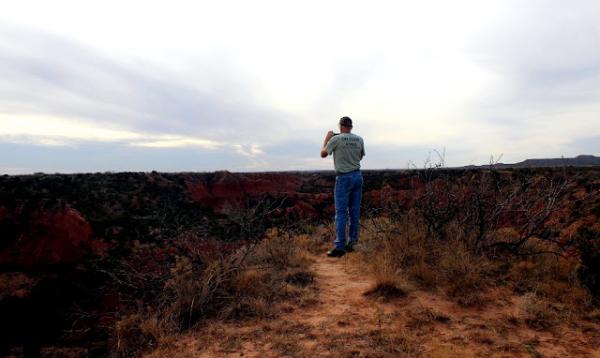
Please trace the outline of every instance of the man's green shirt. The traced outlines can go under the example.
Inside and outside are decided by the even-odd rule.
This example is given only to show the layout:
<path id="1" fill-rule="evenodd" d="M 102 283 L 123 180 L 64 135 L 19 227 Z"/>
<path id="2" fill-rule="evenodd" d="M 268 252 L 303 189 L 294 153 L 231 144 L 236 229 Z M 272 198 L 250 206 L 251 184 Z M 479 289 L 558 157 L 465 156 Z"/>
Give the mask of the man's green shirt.
<path id="1" fill-rule="evenodd" d="M 326 150 L 329 155 L 333 154 L 335 171 L 339 174 L 345 173 L 360 169 L 360 161 L 365 156 L 364 143 L 361 137 L 352 133 L 342 133 L 332 137 L 328 142 L 326 146 Z"/>

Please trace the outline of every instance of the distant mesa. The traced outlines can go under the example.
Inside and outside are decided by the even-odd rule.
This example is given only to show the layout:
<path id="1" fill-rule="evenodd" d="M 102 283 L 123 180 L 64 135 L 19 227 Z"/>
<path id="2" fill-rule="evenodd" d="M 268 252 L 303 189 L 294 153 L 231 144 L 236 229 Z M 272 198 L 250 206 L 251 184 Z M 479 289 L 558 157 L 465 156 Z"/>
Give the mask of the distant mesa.
<path id="1" fill-rule="evenodd" d="M 558 158 L 536 159 L 527 159 L 521 162 L 510 164 L 501 163 L 495 164 L 495 168 L 532 168 L 555 167 L 587 167 L 600 166 L 600 157 L 592 155 L 580 155 L 573 158 Z M 489 166 L 487 165 L 477 166 L 473 165 L 463 167 L 466 168 L 479 168 Z"/>

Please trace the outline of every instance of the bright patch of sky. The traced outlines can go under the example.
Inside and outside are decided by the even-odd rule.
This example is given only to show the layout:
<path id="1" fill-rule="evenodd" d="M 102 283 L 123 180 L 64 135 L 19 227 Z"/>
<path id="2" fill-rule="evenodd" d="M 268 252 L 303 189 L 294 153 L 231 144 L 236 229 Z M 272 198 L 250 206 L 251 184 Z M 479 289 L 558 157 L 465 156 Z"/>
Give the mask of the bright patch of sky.
<path id="1" fill-rule="evenodd" d="M 332 169 L 331 159 L 319 159 L 319 150 L 326 131 L 337 128 L 337 120 L 346 114 L 354 119 L 356 133 L 364 137 L 367 155 L 363 161 L 363 168 L 406 168 L 407 163 L 421 164 L 434 149 L 446 153 L 446 165 L 484 164 L 492 154 L 508 163 L 530 158 L 600 154 L 600 2 L 593 0 L 538 0 L 523 2 L 513 0 L 399 1 L 85 1 L 23 1 L 3 3 L 0 23 L 0 174 L 124 170 L 207 171 L 222 169 L 240 171 Z"/>

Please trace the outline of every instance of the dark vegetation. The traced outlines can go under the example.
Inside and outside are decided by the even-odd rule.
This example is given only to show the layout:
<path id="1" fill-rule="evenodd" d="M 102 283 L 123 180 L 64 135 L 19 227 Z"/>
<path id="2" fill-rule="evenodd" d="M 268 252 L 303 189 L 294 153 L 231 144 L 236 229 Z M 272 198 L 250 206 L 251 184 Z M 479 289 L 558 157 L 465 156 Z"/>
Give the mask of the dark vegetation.
<path id="1" fill-rule="evenodd" d="M 271 217 L 259 217 L 258 212 L 253 213 L 251 209 L 258 205 L 269 205 L 276 207 L 280 202 L 274 203 L 274 197 L 244 198 L 247 210 L 234 213 L 233 207 L 227 214 L 217 214 L 209 207 L 197 205 L 186 190 L 186 180 L 198 178 L 202 181 L 210 181 L 214 173 L 200 174 L 183 174 L 124 172 L 123 173 L 52 175 L 41 174 L 30 176 L 0 176 L 0 205 L 10 208 L 24 206 L 21 218 L 25 220 L 30 212 L 41 206 L 47 208 L 66 204 L 80 212 L 91 225 L 95 235 L 102 237 L 105 241 L 128 242 L 135 240 L 142 242 L 154 242 L 172 239 L 183 232 L 191 230 L 205 237 L 217 237 L 221 240 L 238 241 L 241 235 L 252 236 L 265 230 Z M 241 213 L 251 216 L 257 221 L 250 231 L 247 227 L 239 228 L 245 224 L 244 219 L 239 217 Z M 2 230 L 14 230 L 19 223 L 4 221 Z M 257 217 L 267 222 L 258 222 Z"/>
<path id="2" fill-rule="evenodd" d="M 384 200 L 389 194 L 382 196 L 383 204 L 373 209 L 378 212 L 363 224 L 361 259 L 371 268 L 376 280 L 374 288 L 368 293 L 381 292 L 389 297 L 414 290 L 414 286 L 426 289 L 442 289 L 447 297 L 464 307 L 483 307 L 498 300 L 497 292 L 511 291 L 518 296 L 525 312 L 524 324 L 539 330 L 550 329 L 558 324 L 580 319 L 596 320 L 600 298 L 599 284 L 600 223 L 597 213 L 600 202 L 600 179 L 596 172 L 580 170 L 498 170 L 492 166 L 487 169 L 462 172 L 445 170 L 433 167 L 417 172 L 410 187 L 416 200 L 404 207 L 396 200 Z"/>
<path id="3" fill-rule="evenodd" d="M 283 300 L 301 300 L 310 293 L 311 274 L 308 270 L 309 261 L 300 250 L 305 236 L 290 234 L 273 229 L 268 231 L 262 240 L 225 247 L 215 242 L 213 247 L 206 247 L 201 240 L 185 241 L 185 250 L 179 250 L 168 272 L 153 277 L 158 284 L 151 287 L 135 287 L 145 292 L 130 292 L 131 300 L 136 299 L 117 320 L 109 343 L 110 351 L 116 356 L 129 356 L 146 350 L 159 348 L 168 350 L 173 338 L 177 333 L 202 324 L 203 320 L 216 317 L 223 320 L 237 320 L 256 317 L 268 319 L 278 316 L 276 303 Z M 129 272 L 121 273 L 127 287 L 147 281 Z"/>
<path id="4" fill-rule="evenodd" d="M 171 336 L 193 327 L 201 327 L 205 319 L 216 317 L 227 320 L 276 317 L 278 313 L 276 302 L 291 300 L 309 302 L 312 278 L 304 252 L 314 250 L 314 226 L 332 222 L 333 173 L 297 173 L 272 179 L 273 174 L 188 173 L 166 174 L 155 172 L 57 175 L 1 176 L 0 186 L 0 355 L 7 352 L 19 355 L 78 353 L 89 356 L 127 356 L 169 345 Z M 403 297 L 415 287 L 442 288 L 446 295 L 462 306 L 484 305 L 491 299 L 487 293 L 494 287 L 508 287 L 525 300 L 528 315 L 525 324 L 538 329 L 547 329 L 564 319 L 595 311 L 600 292 L 600 170 L 591 168 L 531 169 L 446 169 L 434 166 L 420 171 L 365 171 L 363 211 L 364 222 L 360 254 L 371 267 L 377 282 L 369 296 L 386 298 Z M 69 226 L 60 230 L 47 221 L 72 208 L 91 229 L 77 247 L 66 246 L 60 238 L 51 239 L 58 243 L 42 253 L 25 252 L 62 233 L 74 231 Z"/>

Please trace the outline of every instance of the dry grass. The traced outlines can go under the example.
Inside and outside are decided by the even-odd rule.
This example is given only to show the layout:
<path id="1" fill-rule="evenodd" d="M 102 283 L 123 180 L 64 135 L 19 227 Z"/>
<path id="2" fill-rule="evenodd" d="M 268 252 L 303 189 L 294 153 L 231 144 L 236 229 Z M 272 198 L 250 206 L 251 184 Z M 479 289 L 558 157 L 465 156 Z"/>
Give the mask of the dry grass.
<path id="1" fill-rule="evenodd" d="M 375 301 L 373 305 L 409 303 L 409 297 L 421 294 L 445 296 L 442 305 L 414 305 L 401 316 L 407 319 L 390 318 L 377 309 L 372 322 L 355 332 L 346 332 L 343 319 L 341 331 L 310 338 L 306 328 L 279 318 L 302 308 L 319 302 L 319 293 L 314 284 L 315 276 L 309 268 L 313 259 L 310 252 L 321 255 L 331 244 L 331 227 L 315 227 L 312 235 L 295 235 L 271 229 L 265 239 L 250 248 L 243 248 L 230 255 L 196 267 L 193 259 L 182 257 L 177 260 L 165 289 L 164 305 L 154 312 L 125 318 L 118 329 L 118 351 L 121 356 L 136 352 L 135 347 L 146 347 L 158 352 L 170 344 L 169 338 L 188 327 L 201 327 L 205 317 L 230 322 L 269 322 L 262 333 L 270 337 L 265 348 L 251 345 L 255 339 L 245 333 L 213 334 L 212 338 L 221 340 L 219 346 L 228 351 L 242 351 L 250 346 L 254 350 L 266 349 L 281 356 L 309 356 L 321 347 L 311 346 L 313 340 L 328 343 L 327 349 L 345 356 L 391 357 L 423 355 L 425 341 L 438 332 L 464 325 L 461 344 L 467 344 L 481 354 L 537 354 L 535 342 L 523 343 L 510 336 L 512 330 L 531 330 L 557 332 L 556 327 L 586 318 L 593 327 L 600 316 L 593 308 L 590 296 L 577 280 L 575 262 L 546 255 L 523 257 L 492 256 L 474 252 L 463 237 L 448 237 L 444 240 L 435 240 L 427 237 L 420 221 L 410 214 L 399 220 L 384 218 L 365 220 L 357 252 L 342 259 L 352 266 L 357 264 L 373 277 L 373 285 L 363 293 Z M 472 325 L 458 312 L 483 311 L 489 308 L 498 310 L 500 319 L 493 319 L 484 324 Z M 443 356 L 447 353 L 465 354 L 450 340 L 449 345 L 429 346 L 426 353 L 431 356 Z M 512 313 L 501 307 L 516 303 L 516 307 Z M 504 300 L 503 295 L 512 292 L 516 295 Z"/>
<path id="2" fill-rule="evenodd" d="M 573 260 L 552 255 L 537 255 L 520 257 L 506 256 L 488 256 L 470 249 L 469 239 L 460 235 L 460 230 L 456 230 L 456 236 L 441 240 L 428 238 L 426 229 L 414 212 L 409 212 L 400 219 L 377 218 L 365 220 L 361 236 L 361 247 L 360 258 L 370 269 L 376 282 L 371 292 L 410 292 L 417 285 L 420 289 L 442 290 L 449 299 L 464 307 L 482 307 L 489 299 L 487 294 L 493 287 L 504 286 L 513 287 L 517 294 L 534 293 L 537 301 L 546 300 L 553 303 L 546 309 L 561 311 L 560 319 L 577 319 L 593 308 L 591 295 L 576 278 L 577 263 Z M 532 318 L 531 323 L 540 327 L 551 327 L 552 315 L 549 311 L 543 320 L 541 313 L 535 314 L 540 320 Z M 527 247 L 531 252 L 540 251 L 541 247 Z M 541 309 L 543 305 L 534 305 Z"/>
<path id="3" fill-rule="evenodd" d="M 547 255 L 541 255 L 536 257 L 524 258 L 512 262 L 508 277 L 509 282 L 517 293 L 534 293 L 538 296 L 554 302 L 559 302 L 573 309 L 575 313 L 583 313 L 589 311 L 592 307 L 592 298 L 588 291 L 578 282 L 576 275 L 577 263 L 573 260 L 565 259 Z"/>
<path id="4" fill-rule="evenodd" d="M 407 292 L 397 286 L 399 286 L 393 281 L 379 281 L 371 288 L 364 293 L 364 295 L 369 297 L 381 299 L 385 301 L 390 300 L 394 298 L 405 297 Z"/>
<path id="5" fill-rule="evenodd" d="M 314 233 L 310 235 L 306 234 L 301 234 L 296 237 L 296 245 L 300 251 L 301 251 L 315 255 L 320 255 L 327 251 L 327 250 L 331 249 L 331 245 L 335 236 L 334 225 L 330 225 L 328 226 L 319 226 L 314 229 Z"/>
<path id="6" fill-rule="evenodd" d="M 369 349 L 365 352 L 365 356 L 372 357 L 388 357 L 392 356 L 397 357 L 414 357 L 419 355 L 422 351 L 422 347 L 417 338 L 410 332 L 405 329 L 400 329 L 395 331 L 389 331 L 381 332 L 377 330 L 368 332 Z"/>
<path id="7" fill-rule="evenodd" d="M 422 288 L 443 288 L 447 295 L 463 306 L 480 305 L 483 301 L 480 294 L 490 282 L 488 272 L 492 267 L 491 263 L 485 257 L 472 254 L 462 242 L 457 240 L 438 242 L 426 239 L 424 231 L 420 230 L 418 222 L 406 217 L 403 222 L 394 222 L 384 219 L 375 219 L 367 223 L 361 239 L 362 249 L 361 254 L 362 260 L 370 266 L 376 281 L 376 286 L 393 286 L 404 292 L 408 292 L 414 288 L 413 283 L 417 284 Z"/>
<path id="8" fill-rule="evenodd" d="M 227 256 L 207 257 L 203 255 L 201 260 L 195 255 L 177 257 L 174 265 L 170 271 L 170 278 L 166 280 L 159 307 L 141 309 L 118 320 L 114 331 L 113 350 L 115 355 L 124 356 L 133 355 L 141 351 L 149 349 L 160 351 L 162 346 L 168 345 L 169 339 L 179 332 L 198 325 L 208 318 L 216 318 L 221 320 L 272 319 L 280 315 L 280 305 L 276 304 L 290 299 L 301 306 L 316 302 L 315 292 L 311 288 L 314 278 L 313 273 L 309 270 L 310 258 L 300 247 L 306 245 L 306 236 L 299 237 L 277 230 L 270 230 L 265 238 L 257 243 L 244 246 Z"/>
<path id="9" fill-rule="evenodd" d="M 446 287 L 446 294 L 462 306 L 473 306 L 483 304 L 482 293 L 486 287 L 492 283 L 487 280 L 490 277 L 488 273 L 492 263 L 483 256 L 476 255 L 470 252 L 461 241 L 450 241 L 446 247 L 447 249 L 440 254 L 439 270 L 443 279 L 442 285 Z"/>
<path id="10" fill-rule="evenodd" d="M 545 254 L 518 256 L 472 249 L 469 237 L 462 236 L 461 230 L 449 231 L 444 240 L 427 236 L 427 230 L 413 212 L 409 212 L 397 219 L 379 218 L 365 220 L 362 228 L 360 246 L 357 257 L 370 272 L 375 283 L 368 293 L 374 297 L 386 299 L 396 296 L 419 297 L 424 294 L 436 296 L 441 293 L 449 301 L 457 305 L 448 310 L 446 303 L 439 305 L 413 305 L 406 311 L 403 329 L 408 329 L 422 340 L 419 344 L 427 344 L 427 356 L 457 356 L 529 354 L 539 357 L 537 342 L 524 342 L 525 332 L 545 331 L 555 335 L 567 328 L 575 335 L 597 337 L 598 314 L 589 291 L 583 287 L 577 276 L 577 262 L 571 258 Z M 449 330 L 459 329 L 458 341 L 445 341 L 438 335 Z M 525 250 L 529 252 L 539 252 L 547 249 L 538 245 L 548 245 L 531 240 Z M 485 315 L 472 327 L 464 312 Z M 391 356 L 402 354 L 381 347 L 374 355 Z M 571 344 L 573 338 L 562 338 L 568 346 L 565 351 L 577 351 L 579 343 Z M 488 317 L 494 310 L 500 319 Z M 380 339 L 382 346 L 394 343 Z M 466 347 L 464 351 L 457 350 L 456 344 Z M 494 234 L 499 237 L 506 234 L 503 230 Z M 551 343 L 552 349 L 564 349 Z M 594 349 L 590 346 L 580 350 Z"/>
<path id="11" fill-rule="evenodd" d="M 137 351 L 141 347 L 151 346 L 155 345 L 157 341 L 155 336 L 143 328 L 147 325 L 141 315 L 137 314 L 131 314 L 133 315 L 126 316 L 119 320 L 116 326 L 115 331 L 116 342 L 115 343 L 115 351 L 121 355 L 130 355 Z"/>
<path id="12" fill-rule="evenodd" d="M 600 308 L 594 308 L 587 312 L 583 315 L 584 319 L 585 319 L 592 322 L 600 323 Z"/>
<path id="13" fill-rule="evenodd" d="M 378 261 L 371 265 L 372 273 L 375 281 L 372 287 L 367 290 L 364 294 L 366 296 L 386 301 L 395 298 L 406 297 L 408 293 L 414 289 L 412 285 L 408 281 L 404 273 L 398 270 L 393 270 L 393 262 L 391 261 L 391 257 L 384 255 L 383 262 Z"/>
<path id="14" fill-rule="evenodd" d="M 432 309 L 432 308 L 421 306 L 416 310 L 409 312 L 409 320 L 407 326 L 415 330 L 421 330 L 432 325 L 436 323 L 441 323 L 446 324 L 450 322 L 451 318 L 447 315 L 441 312 Z"/>
<path id="15" fill-rule="evenodd" d="M 524 296 L 523 300 L 522 309 L 525 314 L 525 323 L 530 327 L 537 330 L 547 330 L 558 325 L 565 314 L 564 306 L 551 302 L 532 293 L 529 293 Z"/>
<path id="16" fill-rule="evenodd" d="M 441 345 L 441 344 L 432 348 L 427 354 L 427 358 L 438 358 L 459 357 L 474 357 L 473 352 L 466 348 L 448 345 Z"/>
<path id="17" fill-rule="evenodd" d="M 332 357 L 376 357 L 380 358 L 389 357 L 416 357 L 421 356 L 423 349 L 421 342 L 411 331 L 401 327 L 392 326 L 382 329 L 362 329 L 354 332 L 342 333 L 338 333 L 334 336 L 321 337 L 329 342 L 328 346 L 318 351 L 321 353 L 326 352 Z M 317 355 L 306 355 L 310 357 Z"/>
<path id="18" fill-rule="evenodd" d="M 469 338 L 470 340 L 479 344 L 490 346 L 492 346 L 496 344 L 496 339 L 495 335 L 491 332 L 484 330 L 475 330 L 469 334 Z"/>

